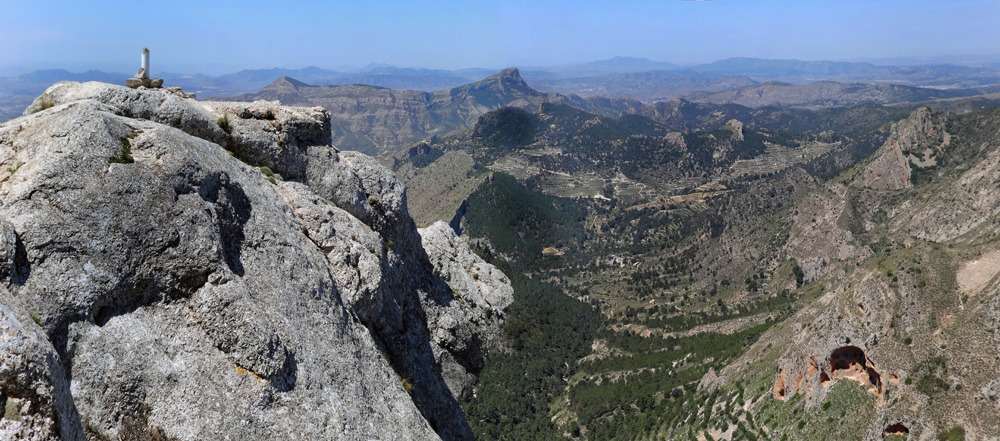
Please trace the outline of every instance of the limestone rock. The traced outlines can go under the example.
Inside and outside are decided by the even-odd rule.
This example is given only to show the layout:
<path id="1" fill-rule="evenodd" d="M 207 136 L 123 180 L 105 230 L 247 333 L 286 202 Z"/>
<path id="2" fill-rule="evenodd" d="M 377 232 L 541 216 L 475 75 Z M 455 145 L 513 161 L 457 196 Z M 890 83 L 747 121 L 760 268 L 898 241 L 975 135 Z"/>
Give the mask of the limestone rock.
<path id="1" fill-rule="evenodd" d="M 898 190 L 912 186 L 911 177 L 914 168 L 922 169 L 937 166 L 937 154 L 949 145 L 951 136 L 944 129 L 943 116 L 925 107 L 921 107 L 916 110 L 906 119 L 893 123 L 890 135 L 881 148 L 875 153 L 867 166 L 863 168 L 859 177 L 861 186 L 879 190 Z"/>
<path id="2" fill-rule="evenodd" d="M 0 423 L 0 439 L 47 440 L 84 440 L 84 435 L 75 429 L 81 424 L 74 408 L 68 380 L 59 356 L 46 336 L 41 327 L 32 322 L 36 317 L 22 309 L 6 288 L 0 287 L 0 391 L 0 404 L 4 413 Z"/>
<path id="3" fill-rule="evenodd" d="M 222 145 L 226 144 L 226 133 L 221 129 L 203 104 L 192 100 L 188 100 L 165 91 L 157 90 L 138 90 L 96 82 L 79 83 L 71 82 L 60 82 L 50 87 L 25 110 L 24 114 L 29 115 L 54 106 L 87 100 L 93 100 L 110 107 L 110 111 L 116 115 L 151 121 L 177 128 L 191 135 Z"/>
<path id="4" fill-rule="evenodd" d="M 303 184 L 287 182 L 280 185 L 281 192 L 294 211 L 309 238 L 323 251 L 336 279 L 345 305 L 366 323 L 378 320 L 384 299 L 381 284 L 383 278 L 382 263 L 386 255 L 381 237 L 362 222 L 345 211 L 311 193 Z"/>
<path id="5" fill-rule="evenodd" d="M 252 103 L 233 103 L 211 102 L 199 103 L 218 116 L 215 122 L 229 134 L 226 145 L 238 159 L 255 166 L 266 166 L 287 179 L 299 179 L 305 176 L 308 146 L 330 146 L 330 125 L 328 113 L 321 108 L 303 108 L 283 107 L 274 102 L 259 101 Z"/>
<path id="6" fill-rule="evenodd" d="M 445 306 L 426 305 L 429 327 L 433 330 L 432 339 L 441 349 L 437 356 L 450 362 L 442 364 L 449 387 L 456 396 L 463 395 L 475 382 L 475 373 L 482 369 L 486 351 L 500 344 L 501 326 L 505 319 L 505 310 L 513 301 L 513 291 L 508 278 L 500 270 L 484 261 L 470 250 L 465 240 L 457 236 L 446 223 L 440 221 L 420 231 L 423 245 L 434 268 L 434 272 L 448 284 L 452 297 Z"/>
<path id="7" fill-rule="evenodd" d="M 21 406 L 21 423 L 1 422 L 0 433 L 32 439 L 131 439 L 144 437 L 178 439 L 471 439 L 471 433 L 452 392 L 451 372 L 477 373 L 483 352 L 497 343 L 504 308 L 509 304 L 509 282 L 455 239 L 449 252 L 461 263 L 436 270 L 413 222 L 407 214 L 404 186 L 371 158 L 329 147 L 329 117 L 322 110 L 257 103 L 200 104 L 174 91 L 134 89 L 98 83 L 59 83 L 43 93 L 23 116 L 0 127 L 0 274 L 9 290 L 0 290 L 0 324 L 9 343 L 0 350 L 0 382 L 7 400 Z M 447 303 L 451 290 L 468 290 L 467 308 Z M 281 181 L 253 167 L 266 164 L 291 181 Z M 228 132 L 217 122 L 228 114 Z"/>

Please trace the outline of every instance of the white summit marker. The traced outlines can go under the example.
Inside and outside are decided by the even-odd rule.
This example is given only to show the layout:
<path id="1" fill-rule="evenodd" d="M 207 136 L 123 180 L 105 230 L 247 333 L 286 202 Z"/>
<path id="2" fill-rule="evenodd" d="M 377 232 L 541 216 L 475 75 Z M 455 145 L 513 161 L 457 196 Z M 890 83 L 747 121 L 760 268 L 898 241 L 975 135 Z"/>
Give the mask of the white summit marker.
<path id="1" fill-rule="evenodd" d="M 150 71 L 149 66 L 149 53 L 150 53 L 148 48 L 144 48 L 142 52 L 141 59 L 141 66 L 143 70 L 142 79 L 148 79 Z"/>
<path id="2" fill-rule="evenodd" d="M 130 88 L 137 88 L 141 87 L 152 88 L 160 88 L 163 82 L 163 79 L 150 78 L 149 61 L 149 50 L 146 46 L 142 51 L 140 63 L 141 62 L 140 68 L 134 78 L 130 78 L 126 80 L 126 86 Z"/>

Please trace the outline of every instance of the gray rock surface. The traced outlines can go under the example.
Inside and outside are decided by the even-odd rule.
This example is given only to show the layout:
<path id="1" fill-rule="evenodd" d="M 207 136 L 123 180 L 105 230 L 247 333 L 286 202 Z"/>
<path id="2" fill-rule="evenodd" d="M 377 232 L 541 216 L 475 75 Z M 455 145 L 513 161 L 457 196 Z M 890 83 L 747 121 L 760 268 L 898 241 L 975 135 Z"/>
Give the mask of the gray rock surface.
<path id="1" fill-rule="evenodd" d="M 64 367 L 42 328 L 33 322 L 34 316 L 25 313 L 8 289 L 0 286 L 0 388 L 2 392 L 0 399 L 3 415 L 0 421 L 0 439 L 63 439 L 72 440 L 85 439 L 75 428 L 81 423 L 74 407 Z"/>
<path id="2" fill-rule="evenodd" d="M 503 310 L 510 302 L 509 283 L 496 269 L 480 261 L 458 240 L 451 251 L 464 264 L 435 269 L 424 248 L 407 212 L 404 187 L 371 158 L 329 147 L 329 116 L 320 109 L 280 107 L 271 103 L 199 103 L 171 90 L 130 89 L 99 83 L 58 83 L 38 98 L 24 116 L 0 126 L 0 271 L 7 288 L 0 290 L 1 385 L 8 409 L 17 408 L 21 420 L 0 419 L 0 435 L 29 439 L 472 439 L 448 379 L 458 363 L 467 375 L 481 369 L 483 352 L 497 343 Z M 452 305 L 474 286 L 490 306 L 467 311 Z M 470 270 L 480 274 L 479 283 L 467 284 Z M 260 172 L 264 164 L 280 176 Z"/>
<path id="3" fill-rule="evenodd" d="M 513 290 L 507 276 L 472 252 L 465 240 L 461 238 L 444 222 L 439 221 L 428 227 L 420 230 L 423 245 L 434 268 L 434 272 L 447 283 L 454 297 L 449 304 L 443 307 L 426 306 L 428 324 L 433 331 L 432 340 L 437 346 L 435 353 L 445 371 L 445 379 L 454 394 L 460 396 L 468 391 L 475 382 L 475 373 L 482 369 L 485 353 L 490 348 L 496 347 L 500 343 L 501 325 L 505 319 L 505 310 L 512 303 Z"/>

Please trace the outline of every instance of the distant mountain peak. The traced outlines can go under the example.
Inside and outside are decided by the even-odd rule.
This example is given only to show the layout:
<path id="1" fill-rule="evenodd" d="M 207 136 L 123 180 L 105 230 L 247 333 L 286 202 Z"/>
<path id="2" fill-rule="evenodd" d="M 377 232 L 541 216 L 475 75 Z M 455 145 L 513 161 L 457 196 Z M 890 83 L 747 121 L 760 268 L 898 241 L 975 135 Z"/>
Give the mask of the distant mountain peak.
<path id="1" fill-rule="evenodd" d="M 503 70 L 498 74 L 498 78 L 503 79 L 511 79 L 523 81 L 520 75 L 519 69 L 515 67 L 511 67 Z"/>
<path id="2" fill-rule="evenodd" d="M 473 83 L 473 85 L 480 86 L 498 85 L 503 90 L 512 90 L 529 91 L 533 94 L 537 92 L 530 88 L 521 76 L 519 69 L 515 67 L 511 67 L 503 70 L 496 74 L 490 76 L 477 83 Z"/>
<path id="3" fill-rule="evenodd" d="M 655 61 L 648 58 L 625 56 L 616 56 L 611 58 L 587 63 L 580 65 L 584 67 L 593 68 L 610 72 L 635 72 L 648 70 L 667 69 L 671 69 L 677 66 L 669 62 Z"/>
<path id="4" fill-rule="evenodd" d="M 308 84 L 287 76 L 282 76 L 264 88 L 268 90 L 283 90 L 288 91 L 293 90 L 297 90 L 301 87 L 312 87 Z"/>
<path id="5" fill-rule="evenodd" d="M 615 56 L 605 60 L 599 60 L 602 61 L 614 61 L 635 60 L 648 61 L 652 61 L 651 59 L 643 57 L 621 56 Z"/>

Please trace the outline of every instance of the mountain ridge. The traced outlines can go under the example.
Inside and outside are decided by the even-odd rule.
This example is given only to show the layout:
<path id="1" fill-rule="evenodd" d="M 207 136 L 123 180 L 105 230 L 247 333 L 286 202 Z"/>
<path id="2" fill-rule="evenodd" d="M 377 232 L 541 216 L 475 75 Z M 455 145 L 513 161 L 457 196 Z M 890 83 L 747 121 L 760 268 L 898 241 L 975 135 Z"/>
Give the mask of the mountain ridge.
<path id="1" fill-rule="evenodd" d="M 639 107 L 638 101 L 626 99 L 587 98 L 540 92 L 530 87 L 521 76 L 518 68 L 508 68 L 481 80 L 453 88 L 430 92 L 391 89 L 362 85 L 328 86 L 310 86 L 297 82 L 298 88 L 286 87 L 292 80 L 280 80 L 256 93 L 230 98 L 211 98 L 215 100 L 278 100 L 283 103 L 319 105 L 331 112 L 334 145 L 346 150 L 357 150 L 374 155 L 393 152 L 405 145 L 435 136 L 442 136 L 470 125 L 481 115 L 491 110 L 506 106 L 531 109 L 536 109 L 544 102 L 572 103 L 578 107 L 604 113 L 620 114 Z"/>
<path id="2" fill-rule="evenodd" d="M 773 81 L 769 81 L 759 84 L 746 86 L 719 92 L 700 92 L 683 96 L 687 101 L 717 104 L 733 103 L 753 108 L 770 106 L 785 107 L 841 107 L 867 103 L 890 104 L 909 102 L 918 102 L 949 98 L 964 97 L 983 94 L 983 89 L 971 89 L 945 90 L 888 84 L 841 83 L 830 81 L 819 81 L 802 85 Z"/>

